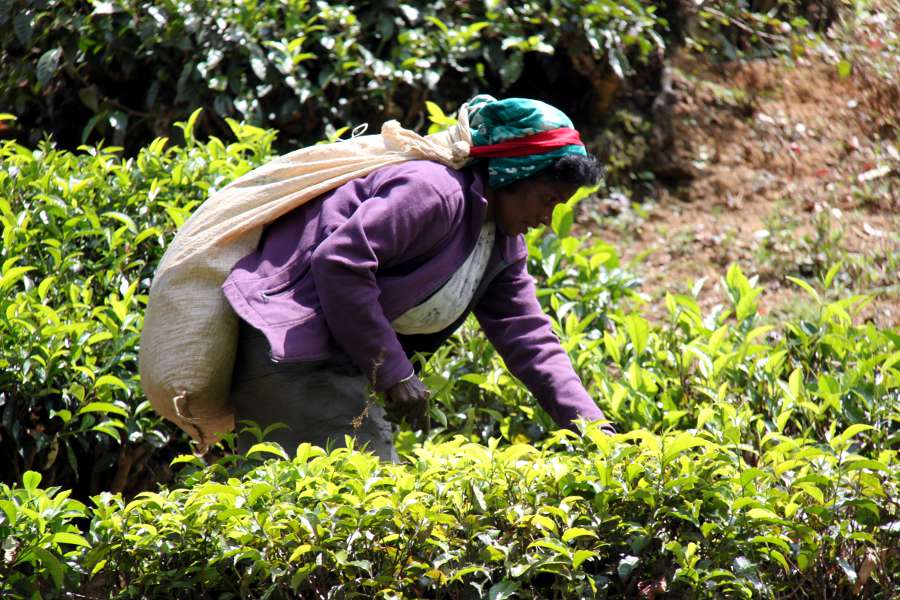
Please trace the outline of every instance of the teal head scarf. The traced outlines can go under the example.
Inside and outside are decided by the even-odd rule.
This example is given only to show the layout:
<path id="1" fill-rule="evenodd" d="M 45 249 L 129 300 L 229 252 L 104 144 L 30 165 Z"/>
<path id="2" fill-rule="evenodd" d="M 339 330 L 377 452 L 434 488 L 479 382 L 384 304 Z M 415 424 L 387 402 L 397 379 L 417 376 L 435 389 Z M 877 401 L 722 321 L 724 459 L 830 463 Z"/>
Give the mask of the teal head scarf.
<path id="1" fill-rule="evenodd" d="M 573 123 L 561 110 L 541 101 L 523 98 L 510 98 L 498 100 L 488 95 L 478 95 L 468 102 L 469 122 L 474 147 L 501 143 L 546 131 L 562 128 L 574 129 Z M 583 145 L 572 144 L 544 152 L 523 156 L 495 158 L 488 158 L 489 185 L 494 188 L 502 187 L 534 174 L 551 165 L 557 159 L 566 155 L 587 155 Z"/>

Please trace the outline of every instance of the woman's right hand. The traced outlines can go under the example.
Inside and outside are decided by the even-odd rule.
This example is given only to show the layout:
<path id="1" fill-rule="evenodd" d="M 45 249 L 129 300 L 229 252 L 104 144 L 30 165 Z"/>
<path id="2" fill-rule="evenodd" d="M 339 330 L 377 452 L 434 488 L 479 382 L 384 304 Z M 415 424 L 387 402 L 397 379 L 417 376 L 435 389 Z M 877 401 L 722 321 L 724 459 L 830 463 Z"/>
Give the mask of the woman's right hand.
<path id="1" fill-rule="evenodd" d="M 405 419 L 413 429 L 430 431 L 430 422 L 429 405 L 430 391 L 414 373 L 411 377 L 389 388 L 385 393 L 385 407 L 388 419 L 395 422 Z"/>

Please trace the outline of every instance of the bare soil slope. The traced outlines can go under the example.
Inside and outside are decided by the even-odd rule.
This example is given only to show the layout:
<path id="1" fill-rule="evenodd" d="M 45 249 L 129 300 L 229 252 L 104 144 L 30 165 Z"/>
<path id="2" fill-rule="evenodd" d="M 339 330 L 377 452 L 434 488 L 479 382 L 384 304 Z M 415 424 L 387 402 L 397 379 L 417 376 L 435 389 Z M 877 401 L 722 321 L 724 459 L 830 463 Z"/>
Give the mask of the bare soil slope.
<path id="1" fill-rule="evenodd" d="M 764 288 L 759 309 L 776 320 L 784 314 L 815 310 L 815 303 L 786 276 L 801 277 L 822 291 L 821 280 L 834 262 L 844 264 L 827 295 L 829 299 L 867 293 L 874 299 L 857 317 L 889 328 L 900 325 L 900 113 L 900 88 L 897 77 L 883 76 L 876 67 L 884 61 L 882 36 L 900 33 L 900 24 L 890 22 L 857 31 L 859 45 L 880 60 L 855 60 L 851 72 L 826 45 L 793 61 L 773 59 L 712 65 L 685 54 L 673 59 L 674 117 L 674 146 L 666 158 L 691 177 L 660 183 L 656 201 L 633 210 L 617 206 L 607 211 L 618 216 L 600 219 L 600 236 L 613 242 L 644 280 L 643 290 L 651 299 L 644 311 L 659 319 L 666 314 L 662 297 L 666 290 L 688 293 L 696 279 L 708 278 L 699 294 L 700 305 L 707 309 L 726 300 L 718 282 L 729 263 L 737 262 L 747 275 L 756 275 Z M 900 55 L 894 64 L 900 73 Z"/>

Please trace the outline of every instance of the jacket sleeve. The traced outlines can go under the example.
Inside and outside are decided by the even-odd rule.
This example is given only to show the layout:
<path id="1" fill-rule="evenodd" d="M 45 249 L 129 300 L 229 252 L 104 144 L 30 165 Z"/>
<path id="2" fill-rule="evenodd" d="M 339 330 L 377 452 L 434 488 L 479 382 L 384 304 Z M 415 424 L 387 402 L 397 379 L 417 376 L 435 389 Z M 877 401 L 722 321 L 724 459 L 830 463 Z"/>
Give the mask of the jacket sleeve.
<path id="1" fill-rule="evenodd" d="M 490 283 L 485 294 L 475 307 L 474 312 L 488 338 L 501 355 L 512 374 L 522 381 L 559 426 L 574 429 L 573 421 L 581 417 L 589 421 L 606 418 L 588 394 L 552 328 L 550 319 L 543 311 L 537 299 L 534 281 L 526 269 L 526 259 L 522 258 L 505 269 Z M 611 433 L 613 427 L 605 427 Z"/>
<path id="2" fill-rule="evenodd" d="M 382 183 L 362 202 L 349 218 L 320 243 L 311 257 L 311 269 L 326 322 L 337 343 L 370 379 L 374 388 L 380 392 L 388 389 L 414 371 L 379 302 L 380 291 L 376 283 L 376 272 L 380 266 L 387 266 L 427 251 L 449 234 L 462 206 L 462 197 L 448 198 L 427 182 L 409 175 L 397 175 Z"/>

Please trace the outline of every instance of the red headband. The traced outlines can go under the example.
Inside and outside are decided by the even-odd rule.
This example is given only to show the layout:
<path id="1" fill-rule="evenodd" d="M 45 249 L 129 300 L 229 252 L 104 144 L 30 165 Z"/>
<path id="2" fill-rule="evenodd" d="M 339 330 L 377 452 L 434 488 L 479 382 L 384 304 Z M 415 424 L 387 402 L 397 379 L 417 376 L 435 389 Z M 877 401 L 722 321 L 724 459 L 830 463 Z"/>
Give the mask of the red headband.
<path id="1" fill-rule="evenodd" d="M 518 157 L 539 154 L 570 145 L 584 145 L 577 130 L 569 128 L 559 128 L 491 145 L 477 146 L 471 146 L 470 151 L 470 157 L 500 158 L 505 157 Z"/>

